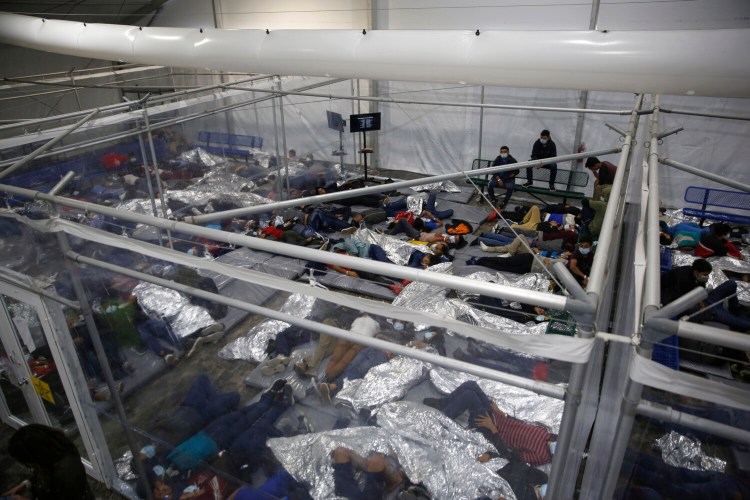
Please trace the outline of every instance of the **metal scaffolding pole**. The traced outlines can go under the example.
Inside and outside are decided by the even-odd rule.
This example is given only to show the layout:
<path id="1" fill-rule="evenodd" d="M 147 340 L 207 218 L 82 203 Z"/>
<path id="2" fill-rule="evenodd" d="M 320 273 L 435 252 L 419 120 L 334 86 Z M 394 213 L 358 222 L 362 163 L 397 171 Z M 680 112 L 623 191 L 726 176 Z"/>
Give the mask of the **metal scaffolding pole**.
<path id="1" fill-rule="evenodd" d="M 750 444 L 750 431 L 742 429 L 708 419 L 703 418 L 683 412 L 675 410 L 671 407 L 659 405 L 645 400 L 638 403 L 636 412 L 641 415 L 702 431 L 713 435 L 723 437 L 733 442 Z"/>
<path id="2" fill-rule="evenodd" d="M 447 180 L 462 179 L 527 167 L 539 165 L 540 160 L 531 160 L 529 161 L 516 163 L 509 166 L 498 166 L 431 176 L 419 179 L 402 181 L 350 190 L 278 202 L 257 206 L 231 210 L 198 216 L 189 216 L 183 219 L 191 223 L 200 224 L 224 218 L 235 217 L 309 204 L 315 204 L 367 194 L 397 190 L 401 188 L 433 183 Z M 542 164 L 560 162 L 619 152 L 623 149 L 618 147 L 588 152 L 566 155 L 545 159 Z"/>
<path id="3" fill-rule="evenodd" d="M 166 218 L 168 208 L 164 196 L 164 190 L 161 181 L 151 128 L 148 116 L 145 99 L 143 105 L 143 114 L 145 127 L 148 139 L 153 167 L 154 179 L 155 177 L 163 216 Z M 171 231 L 167 229 L 167 235 L 170 248 L 173 248 L 173 241 Z M 145 157 L 144 158 L 145 165 L 148 172 L 149 167 Z"/>
<path id="4" fill-rule="evenodd" d="M 1 172 L 0 173 L 0 179 L 4 178 L 33 160 L 40 155 L 51 148 L 56 144 L 83 125 L 92 118 L 100 113 L 100 109 L 95 109 L 75 124 L 68 128 L 46 143 L 34 151 L 11 165 Z"/>
<path id="5" fill-rule="evenodd" d="M 286 182 L 286 191 L 288 196 L 290 196 L 289 171 L 288 167 L 289 161 L 287 146 L 286 135 L 285 121 L 283 103 L 283 93 L 279 97 L 279 111 L 281 127 L 282 139 L 283 161 L 284 171 Z M 281 91 L 282 86 L 281 79 L 280 76 L 278 84 Z"/>
<path id="6" fill-rule="evenodd" d="M 690 166 L 667 158 L 660 158 L 657 160 L 661 163 L 695 175 L 721 184 L 747 192 L 750 192 L 750 184 L 740 182 L 725 176 L 720 176 L 695 167 Z"/>
<path id="7" fill-rule="evenodd" d="M 660 303 L 659 223 L 658 225 L 659 212 L 658 151 L 659 119 L 659 96 L 654 96 L 654 108 L 650 121 L 650 144 L 648 164 L 648 199 L 646 211 L 646 267 L 643 305 L 644 321 L 655 312 Z M 612 498 L 634 422 L 637 407 L 641 400 L 643 385 L 628 378 L 624 392 L 622 410 L 614 427 L 616 431 L 610 461 L 607 468 L 603 487 L 602 498 Z M 630 352 L 632 356 L 642 356 L 650 358 L 651 349 L 649 345 Z"/>

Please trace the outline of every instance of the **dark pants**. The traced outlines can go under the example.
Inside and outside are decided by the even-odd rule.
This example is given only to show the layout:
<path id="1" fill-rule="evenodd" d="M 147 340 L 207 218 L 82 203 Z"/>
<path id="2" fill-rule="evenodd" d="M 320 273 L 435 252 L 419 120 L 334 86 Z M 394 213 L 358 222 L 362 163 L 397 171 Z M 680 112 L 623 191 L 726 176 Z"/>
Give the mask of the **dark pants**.
<path id="1" fill-rule="evenodd" d="M 405 219 L 399 219 L 395 224 L 388 232 L 389 235 L 394 235 L 404 233 L 409 237 L 413 239 L 419 239 L 420 231 L 416 229 Z"/>
<path id="2" fill-rule="evenodd" d="M 557 172 L 557 163 L 552 163 L 554 164 L 545 165 L 540 168 L 549 170 L 549 186 L 551 190 L 554 190 L 555 183 Z M 528 183 L 533 181 L 533 167 L 526 167 L 527 179 Z"/>
<path id="3" fill-rule="evenodd" d="M 336 495 L 353 500 L 378 500 L 382 498 L 385 476 L 383 472 L 368 472 L 363 470 L 361 474 L 365 484 L 361 490 L 355 476 L 355 472 L 351 462 L 333 463 L 335 490 Z"/>
<path id="4" fill-rule="evenodd" d="M 351 226 L 347 221 L 351 218 L 351 209 L 348 207 L 342 207 L 332 212 L 316 209 L 313 211 L 308 221 L 308 225 L 315 231 L 339 231 Z"/>
<path id="5" fill-rule="evenodd" d="M 178 338 L 164 321 L 158 320 L 150 319 L 136 326 L 141 339 L 151 351 L 158 355 L 164 350 L 164 345 L 162 341 L 166 342 L 175 350 L 181 350 L 181 344 Z"/>
<path id="6" fill-rule="evenodd" d="M 383 351 L 368 346 L 358 353 L 352 360 L 345 369 L 333 382 L 339 390 L 342 388 L 345 379 L 354 380 L 364 377 L 369 370 L 373 367 L 387 362 L 388 359 Z"/>
<path id="7" fill-rule="evenodd" d="M 407 210 L 407 205 L 406 198 L 392 202 L 383 206 L 384 211 L 385 210 L 387 217 L 394 217 L 399 212 Z"/>
<path id="8" fill-rule="evenodd" d="M 273 354 L 287 356 L 289 356 L 294 348 L 299 345 L 310 341 L 314 334 L 309 330 L 294 326 L 292 326 L 279 333 L 276 337 L 276 346 Z"/>
<path id="9" fill-rule="evenodd" d="M 268 421 L 274 423 L 278 417 L 288 409 L 290 403 L 283 401 L 276 401 L 274 394 L 267 392 L 261 396 L 261 401 L 217 418 L 201 431 L 186 441 L 182 443 L 167 456 L 167 462 L 182 470 L 191 469 L 210 458 L 217 452 L 227 448 L 238 440 L 238 436 L 253 428 L 260 436 L 262 432 L 270 432 Z"/>
<path id="10" fill-rule="evenodd" d="M 740 309 L 740 305 L 736 295 L 737 291 L 737 286 L 736 282 L 732 280 L 728 280 L 712 290 L 708 293 L 708 297 L 706 302 L 708 305 L 716 303 L 730 297 L 726 302 L 727 309 L 725 309 L 723 304 L 713 307 L 710 311 L 713 316 L 712 321 L 724 324 L 728 326 L 733 330 L 747 332 L 750 328 L 750 320 L 739 313 Z"/>
<path id="11" fill-rule="evenodd" d="M 374 244 L 370 244 L 369 251 L 368 251 L 370 259 L 382 262 L 389 263 L 394 264 L 387 256 L 383 248 L 378 245 Z"/>
<path id="12" fill-rule="evenodd" d="M 469 415 L 469 422 L 471 427 L 475 427 L 474 422 L 479 415 L 492 415 L 491 401 L 478 385 L 475 381 L 467 381 L 462 384 L 451 393 L 443 398 L 442 412 L 449 418 L 454 419 L 468 410 Z"/>
<path id="13" fill-rule="evenodd" d="M 506 206 L 511 197 L 515 187 L 515 180 L 506 180 L 503 187 L 506 191 L 502 204 Z M 500 187 L 499 181 L 493 176 L 487 186 L 488 192 L 489 197 L 492 202 L 496 199 L 494 190 Z"/>
<path id="14" fill-rule="evenodd" d="M 187 439 L 213 420 L 236 409 L 239 404 L 240 396 L 238 392 L 219 392 L 214 388 L 207 375 L 202 374 L 197 377 L 180 405 L 172 411 L 166 410 L 158 419 L 150 431 L 159 443 L 171 447 Z"/>
<path id="15" fill-rule="evenodd" d="M 481 242 L 488 246 L 502 246 L 507 245 L 513 242 L 516 236 L 508 236 L 508 235 L 490 232 L 483 232 L 479 238 Z"/>
<path id="16" fill-rule="evenodd" d="M 446 219 L 452 217 L 454 212 L 452 209 L 438 211 L 435 206 L 437 193 L 433 192 L 428 195 L 428 197 L 425 206 L 425 210 L 429 211 L 435 218 L 441 219 Z"/>
<path id="17" fill-rule="evenodd" d="M 227 450 L 230 458 L 236 469 L 240 471 L 243 477 L 248 480 L 262 462 L 269 462 L 273 460 L 273 454 L 266 447 L 267 439 L 274 437 L 279 437 L 283 435 L 274 425 L 279 416 L 288 408 L 288 404 L 278 404 L 270 410 L 266 412 L 257 419 L 254 423 L 235 438 Z"/>
<path id="18" fill-rule="evenodd" d="M 509 257 L 481 257 L 476 260 L 476 264 L 500 271 L 522 274 L 530 272 L 534 258 L 532 254 L 517 254 Z"/>

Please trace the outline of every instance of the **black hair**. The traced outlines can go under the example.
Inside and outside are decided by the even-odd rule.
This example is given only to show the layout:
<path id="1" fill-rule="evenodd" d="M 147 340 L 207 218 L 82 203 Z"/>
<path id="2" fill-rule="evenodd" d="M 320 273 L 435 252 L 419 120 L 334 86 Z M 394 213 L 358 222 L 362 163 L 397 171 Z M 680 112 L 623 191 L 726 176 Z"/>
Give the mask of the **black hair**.
<path id="1" fill-rule="evenodd" d="M 17 430 L 10 438 L 8 442 L 8 452 L 13 458 L 22 463 L 34 466 L 49 467 L 66 455 L 72 452 L 79 454 L 74 444 L 61 430 L 39 424 L 30 424 Z"/>
<path id="2" fill-rule="evenodd" d="M 591 157 L 587 159 L 585 166 L 586 168 L 590 168 L 600 163 L 600 160 L 596 157 Z"/>
<path id="3" fill-rule="evenodd" d="M 727 224 L 722 222 L 718 222 L 711 226 L 711 230 L 716 236 L 720 236 L 727 235 L 731 232 L 731 227 Z"/>
<path id="4" fill-rule="evenodd" d="M 509 151 L 509 147 L 504 145 L 500 147 L 500 150 L 503 150 L 504 149 Z"/>
<path id="5" fill-rule="evenodd" d="M 437 264 L 440 263 L 441 260 L 439 256 L 432 254 L 428 254 L 429 260 L 429 266 L 432 266 Z"/>
<path id="6" fill-rule="evenodd" d="M 545 129 L 541 131 L 540 136 L 544 136 L 551 137 L 549 130 Z"/>
<path id="7" fill-rule="evenodd" d="M 586 234 L 581 235 L 578 242 L 579 244 L 586 243 L 592 244 L 594 242 L 590 233 L 586 233 Z"/>
<path id="8" fill-rule="evenodd" d="M 691 266 L 693 271 L 701 273 L 708 272 L 712 272 L 712 266 L 707 260 L 703 259 L 696 259 Z"/>
<path id="9" fill-rule="evenodd" d="M 583 198 L 581 201 L 581 205 L 584 207 L 589 207 L 590 205 L 589 199 L 587 198 Z"/>
<path id="10" fill-rule="evenodd" d="M 412 225 L 414 229 L 420 230 L 424 229 L 425 225 L 424 220 L 418 217 L 414 221 Z"/>
<path id="11" fill-rule="evenodd" d="M 672 240 L 671 236 L 668 233 L 662 232 L 660 234 L 660 245 L 667 245 L 671 244 Z"/>

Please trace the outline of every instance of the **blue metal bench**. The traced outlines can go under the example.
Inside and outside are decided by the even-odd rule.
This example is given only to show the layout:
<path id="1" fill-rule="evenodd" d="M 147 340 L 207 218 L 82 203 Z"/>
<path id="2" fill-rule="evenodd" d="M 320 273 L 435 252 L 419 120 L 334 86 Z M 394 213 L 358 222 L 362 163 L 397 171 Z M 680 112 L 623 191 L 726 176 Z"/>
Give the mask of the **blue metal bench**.
<path id="1" fill-rule="evenodd" d="M 214 132 L 200 131 L 198 136 L 198 140 L 206 144 L 202 148 L 210 153 L 225 156 L 234 156 L 243 157 L 246 162 L 253 157 L 253 152 L 246 149 L 239 149 L 238 147 L 252 148 L 261 149 L 263 144 L 263 138 L 255 136 Z"/>
<path id="2" fill-rule="evenodd" d="M 750 225 L 750 193 L 742 191 L 733 191 L 691 186 L 686 189 L 684 197 L 684 202 L 700 204 L 701 209 L 688 207 L 683 209 L 684 215 L 700 218 L 701 226 L 706 219 L 745 225 Z M 728 212 L 711 210 L 710 207 L 724 208 L 733 210 Z M 746 215 L 738 212 L 745 211 Z"/>

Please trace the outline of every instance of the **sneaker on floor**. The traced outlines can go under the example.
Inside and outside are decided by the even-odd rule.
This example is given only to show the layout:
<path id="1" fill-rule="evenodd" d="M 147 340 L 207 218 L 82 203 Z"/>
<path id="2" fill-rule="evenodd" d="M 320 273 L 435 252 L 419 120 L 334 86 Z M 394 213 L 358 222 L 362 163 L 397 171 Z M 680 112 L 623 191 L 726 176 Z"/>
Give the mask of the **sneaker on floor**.
<path id="1" fill-rule="evenodd" d="M 197 338 L 196 338 L 191 348 L 188 352 L 186 356 L 186 357 L 190 357 L 195 351 L 200 344 L 204 342 L 205 337 L 199 337 Z"/>
<path id="2" fill-rule="evenodd" d="M 554 191 L 556 190 L 555 186 L 551 184 L 549 186 L 549 190 Z"/>
<path id="3" fill-rule="evenodd" d="M 178 357 L 171 353 L 166 355 L 165 355 L 163 359 L 168 366 L 174 366 L 178 361 Z"/>
<path id="4" fill-rule="evenodd" d="M 318 392 L 322 399 L 324 403 L 332 404 L 331 394 L 329 385 L 326 383 L 322 383 L 318 385 Z"/>
<path id="5" fill-rule="evenodd" d="M 203 342 L 210 342 L 215 343 L 222 339 L 223 338 L 225 334 L 225 330 L 219 330 L 206 335 L 204 335 L 199 338 L 203 339 Z"/>
<path id="6" fill-rule="evenodd" d="M 340 231 L 343 234 L 351 234 L 357 231 L 358 228 L 354 226 L 350 226 L 350 227 L 345 228 Z"/>
<path id="7" fill-rule="evenodd" d="M 489 247 L 484 243 L 480 241 L 479 245 L 482 251 L 487 252 Z"/>
<path id="8" fill-rule="evenodd" d="M 268 376 L 273 375 L 281 372 L 286 369 L 286 365 L 277 358 L 275 358 L 268 361 L 265 365 L 260 368 L 261 375 Z"/>
<path id="9" fill-rule="evenodd" d="M 205 336 L 218 332 L 223 332 L 226 326 L 222 323 L 215 323 L 213 324 L 200 330 L 200 336 Z"/>
<path id="10" fill-rule="evenodd" d="M 523 187 L 528 187 L 533 185 L 533 181 L 528 181 L 522 184 Z"/>
<path id="11" fill-rule="evenodd" d="M 271 387 L 269 388 L 269 392 L 276 393 L 281 393 L 281 392 L 286 385 L 287 384 L 287 380 L 283 378 L 282 378 L 275 380 Z"/>
<path id="12" fill-rule="evenodd" d="M 294 405 L 295 401 L 294 396 L 294 392 L 292 386 L 288 384 L 286 384 L 281 392 L 279 400 L 286 403 L 290 405 Z"/>
<path id="13" fill-rule="evenodd" d="M 329 247 L 330 241 L 327 237 L 320 246 L 318 250 L 327 251 Z"/>
<path id="14" fill-rule="evenodd" d="M 270 338 L 267 342 L 267 347 L 266 345 L 265 353 L 270 355 L 271 354 L 276 350 L 276 342 L 275 338 Z"/>
<path id="15" fill-rule="evenodd" d="M 475 257 L 470 257 L 466 262 L 467 265 L 477 265 L 477 258 Z"/>

